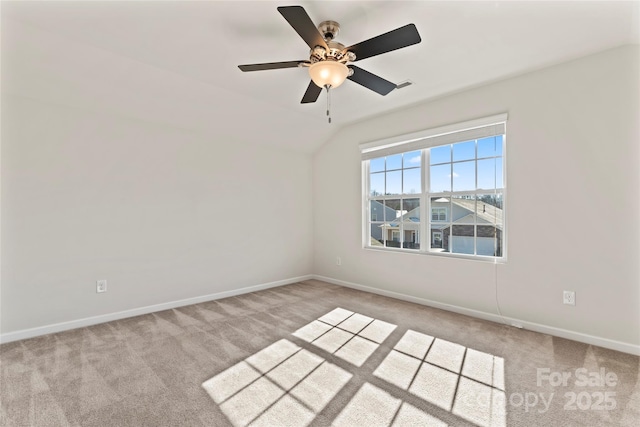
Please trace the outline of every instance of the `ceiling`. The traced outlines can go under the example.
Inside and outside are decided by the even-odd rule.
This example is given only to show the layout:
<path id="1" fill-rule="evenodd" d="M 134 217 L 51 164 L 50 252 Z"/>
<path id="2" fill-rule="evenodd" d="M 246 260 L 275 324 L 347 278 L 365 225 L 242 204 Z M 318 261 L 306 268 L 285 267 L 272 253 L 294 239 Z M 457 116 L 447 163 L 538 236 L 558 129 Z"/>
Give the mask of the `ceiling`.
<path id="1" fill-rule="evenodd" d="M 236 1 L 168 2 L 144 1 L 14 2 L 2 1 L 2 92 L 194 131 L 220 143 L 247 143 L 279 147 L 311 153 L 344 125 L 441 96 L 619 46 L 640 42 L 639 2 L 516 2 L 344 1 L 252 2 Z M 412 22 L 416 25 L 423 43 L 357 62 L 358 66 L 395 83 L 411 80 L 414 84 L 383 97 L 350 81 L 332 91 L 332 124 L 327 124 L 324 92 L 315 104 L 299 104 L 309 82 L 307 70 L 296 68 L 243 73 L 236 66 L 240 64 L 308 59 L 308 47 L 277 11 L 277 6 L 301 4 L 316 24 L 324 20 L 338 21 L 342 28 L 337 40 L 348 46 Z"/>

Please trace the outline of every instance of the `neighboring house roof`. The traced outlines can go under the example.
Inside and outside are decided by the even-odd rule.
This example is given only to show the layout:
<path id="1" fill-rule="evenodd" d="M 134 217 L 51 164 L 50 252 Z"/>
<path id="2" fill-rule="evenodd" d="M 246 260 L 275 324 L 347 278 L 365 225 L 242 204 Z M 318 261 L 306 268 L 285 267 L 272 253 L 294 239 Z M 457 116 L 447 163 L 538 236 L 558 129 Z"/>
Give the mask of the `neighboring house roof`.
<path id="1" fill-rule="evenodd" d="M 380 209 L 381 212 L 385 212 L 389 214 L 389 215 L 393 215 L 394 219 L 396 218 L 397 212 L 397 211 L 388 206 L 387 206 L 380 202 L 375 200 L 371 200 L 371 208 L 372 214 L 374 210 Z M 379 221 L 383 220 L 379 216 L 378 221 Z"/>
<path id="2" fill-rule="evenodd" d="M 495 225 L 498 229 L 502 229 L 503 214 L 502 209 L 484 202 L 478 200 L 477 224 L 482 224 Z M 473 215 L 476 205 L 476 199 L 453 199 L 452 203 L 464 209 L 470 213 L 461 217 L 454 221 L 454 224 L 463 224 L 461 223 L 471 224 L 474 222 Z M 399 227 L 399 222 L 420 222 L 419 213 L 419 206 L 393 221 L 385 223 L 380 227 Z M 431 229 L 443 229 L 448 227 L 448 223 L 432 223 Z M 437 201 L 442 202 L 449 201 L 449 199 L 441 198 Z"/>
<path id="3" fill-rule="evenodd" d="M 502 209 L 479 200 L 477 204 L 478 209 L 477 216 L 477 222 L 482 223 L 495 224 L 500 229 L 502 229 L 503 217 L 503 213 Z M 475 199 L 453 199 L 453 203 L 469 211 L 470 212 L 469 217 L 465 222 L 473 222 L 472 214 L 475 208 Z M 454 222 L 461 222 L 462 217 Z"/>
<path id="4" fill-rule="evenodd" d="M 420 207 L 417 207 L 398 218 L 394 221 L 391 221 L 390 224 L 391 227 L 398 227 L 400 222 L 415 222 L 419 223 L 420 221 L 419 213 Z"/>
<path id="5" fill-rule="evenodd" d="M 431 229 L 434 230 L 443 230 L 449 227 L 449 223 L 441 223 L 443 224 L 436 223 L 432 223 L 431 225 Z"/>
<path id="6" fill-rule="evenodd" d="M 474 216 L 473 213 L 469 213 L 469 214 L 454 221 L 454 224 L 473 224 L 474 220 Z M 486 224 L 493 225 L 493 222 L 490 222 L 486 220 L 479 215 L 478 215 L 477 219 L 477 223 L 480 224 Z M 498 227 L 502 225 L 497 223 Z"/>

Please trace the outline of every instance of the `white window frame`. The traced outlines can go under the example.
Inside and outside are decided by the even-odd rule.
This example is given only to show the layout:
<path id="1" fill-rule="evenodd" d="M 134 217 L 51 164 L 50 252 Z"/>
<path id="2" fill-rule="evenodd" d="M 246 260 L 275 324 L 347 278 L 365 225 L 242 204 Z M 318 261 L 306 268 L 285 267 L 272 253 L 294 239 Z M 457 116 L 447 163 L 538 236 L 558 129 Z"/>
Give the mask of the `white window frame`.
<path id="1" fill-rule="evenodd" d="M 460 258 L 485 260 L 502 263 L 507 261 L 507 200 L 506 147 L 507 135 L 506 128 L 508 115 L 506 113 L 497 115 L 439 127 L 360 144 L 362 164 L 362 210 L 363 214 L 362 229 L 362 244 L 365 249 L 388 251 L 399 251 L 405 253 L 422 254 Z M 369 195 L 369 160 L 412 151 L 421 151 L 421 168 L 422 190 L 420 196 L 420 225 L 419 234 L 431 236 L 431 198 L 443 193 L 430 193 L 429 172 L 429 148 L 473 140 L 496 135 L 503 135 L 502 144 L 502 175 L 503 187 L 499 190 L 502 200 L 501 256 L 476 255 L 435 251 L 431 249 L 432 238 L 418 249 L 403 248 L 403 236 L 400 232 L 400 247 L 372 246 L 370 240 L 369 208 L 371 199 Z M 470 193 L 487 194 L 486 190 L 452 192 L 446 196 L 466 195 Z M 388 195 L 388 199 L 416 198 L 417 195 Z M 447 209 L 445 222 L 451 219 L 451 213 Z M 443 240 L 445 233 L 441 231 Z M 474 251 L 476 245 L 474 237 Z M 476 223 L 475 227 L 482 224 Z"/>

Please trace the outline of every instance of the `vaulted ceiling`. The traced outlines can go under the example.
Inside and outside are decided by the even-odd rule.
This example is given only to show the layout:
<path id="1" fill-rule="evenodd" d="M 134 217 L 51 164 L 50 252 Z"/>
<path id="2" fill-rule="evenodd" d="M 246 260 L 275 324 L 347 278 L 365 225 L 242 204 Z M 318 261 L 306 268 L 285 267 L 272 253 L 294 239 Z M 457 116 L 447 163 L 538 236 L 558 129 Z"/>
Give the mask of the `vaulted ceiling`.
<path id="1" fill-rule="evenodd" d="M 254 143 L 311 153 L 343 125 L 445 95 L 622 45 L 640 42 L 639 2 L 562 2 L 344 1 L 300 2 L 316 25 L 324 20 L 335 20 L 342 26 L 337 40 L 348 46 L 412 22 L 417 26 L 423 43 L 357 62 L 358 66 L 395 83 L 411 80 L 414 84 L 382 96 L 348 81 L 332 93 L 332 124 L 327 124 L 325 93 L 313 104 L 299 104 L 310 79 L 306 69 L 298 68 L 243 73 L 236 66 L 240 64 L 308 59 L 309 48 L 275 8 L 292 3 L 266 1 L 248 2 L 243 1 L 161 2 L 151 1 L 1 2 L 2 25 L 2 91 L 14 95 L 176 127 L 201 133 L 216 143 Z"/>

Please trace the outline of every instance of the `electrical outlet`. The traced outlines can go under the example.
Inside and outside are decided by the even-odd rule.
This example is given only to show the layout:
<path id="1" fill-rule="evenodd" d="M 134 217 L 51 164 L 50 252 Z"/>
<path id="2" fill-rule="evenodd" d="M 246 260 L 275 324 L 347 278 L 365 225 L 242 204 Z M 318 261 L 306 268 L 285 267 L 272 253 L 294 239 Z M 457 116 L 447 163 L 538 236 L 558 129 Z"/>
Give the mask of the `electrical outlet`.
<path id="1" fill-rule="evenodd" d="M 336 260 L 336 265 L 341 266 L 341 257 L 337 257 Z"/>
<path id="2" fill-rule="evenodd" d="M 563 303 L 567 305 L 575 305 L 576 301 L 575 296 L 575 292 L 573 291 L 563 291 Z"/>
<path id="3" fill-rule="evenodd" d="M 96 292 L 98 293 L 102 293 L 107 291 L 107 280 L 105 279 L 103 280 L 98 280 L 96 283 Z"/>

